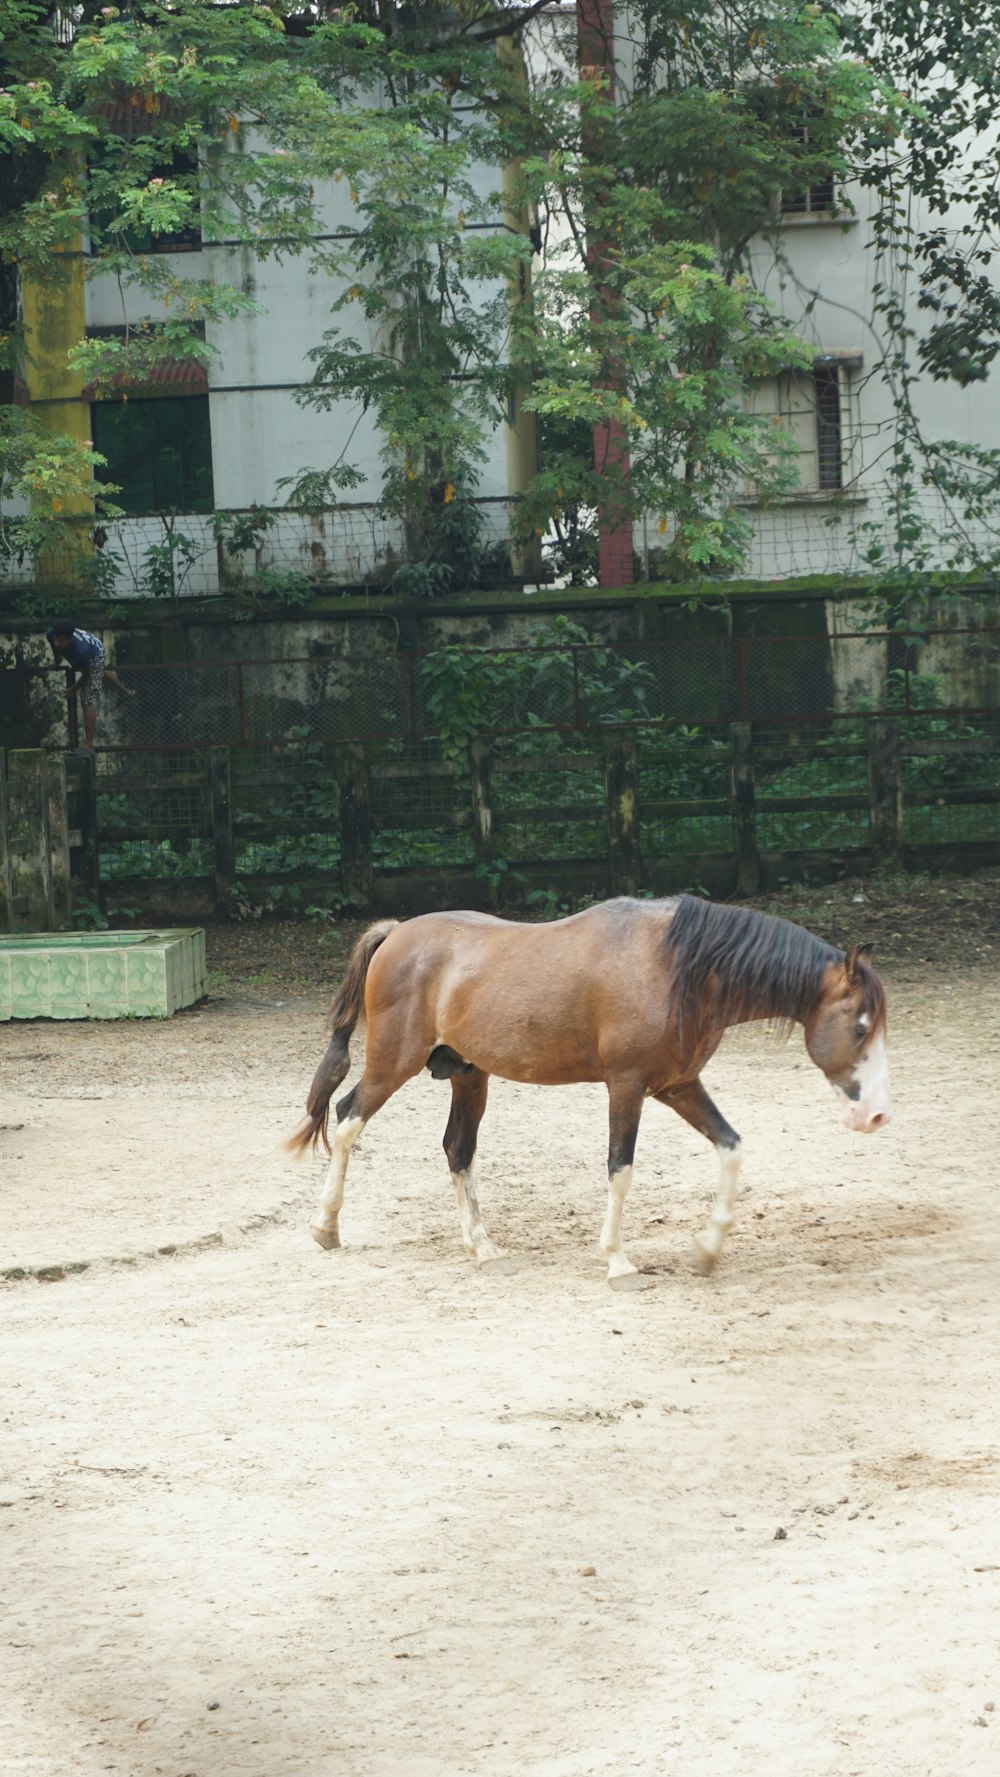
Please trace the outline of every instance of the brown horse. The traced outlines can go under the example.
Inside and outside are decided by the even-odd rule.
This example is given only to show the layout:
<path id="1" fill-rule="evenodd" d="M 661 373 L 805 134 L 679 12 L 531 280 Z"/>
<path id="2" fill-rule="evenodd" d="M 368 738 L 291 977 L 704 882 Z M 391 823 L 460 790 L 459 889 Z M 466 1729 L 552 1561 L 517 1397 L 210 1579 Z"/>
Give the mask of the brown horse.
<path id="1" fill-rule="evenodd" d="M 288 1145 L 299 1152 L 322 1139 L 332 1157 L 312 1232 L 322 1247 L 339 1247 L 339 1217 L 350 1150 L 368 1121 L 404 1083 L 426 1067 L 434 1077 L 451 1080 L 452 1103 L 443 1143 L 457 1193 L 465 1247 L 481 1266 L 504 1260 L 483 1226 L 471 1171 L 491 1074 L 540 1086 L 603 1080 L 609 1092 L 609 1200 L 600 1243 L 612 1288 L 638 1288 L 647 1284 L 623 1252 L 620 1229 L 643 1103 L 650 1096 L 674 1110 L 715 1145 L 722 1169 L 713 1215 L 697 1244 L 701 1269 L 712 1270 L 730 1228 L 740 1163 L 740 1141 L 701 1086 L 699 1075 L 729 1026 L 758 1019 L 803 1025 L 808 1055 L 845 1098 L 844 1120 L 850 1128 L 871 1134 L 891 1117 L 885 1043 L 886 995 L 865 946 L 839 951 L 795 924 L 759 913 L 684 896 L 660 901 L 614 899 L 549 925 L 518 924 L 469 910 L 374 924 L 361 936 L 332 1008 L 332 1037 L 309 1091 L 307 1122 Z M 350 1068 L 349 1039 L 363 1012 L 367 1019 L 366 1058 L 361 1081 L 338 1103 L 332 1149 L 327 1133 L 330 1099 Z"/>

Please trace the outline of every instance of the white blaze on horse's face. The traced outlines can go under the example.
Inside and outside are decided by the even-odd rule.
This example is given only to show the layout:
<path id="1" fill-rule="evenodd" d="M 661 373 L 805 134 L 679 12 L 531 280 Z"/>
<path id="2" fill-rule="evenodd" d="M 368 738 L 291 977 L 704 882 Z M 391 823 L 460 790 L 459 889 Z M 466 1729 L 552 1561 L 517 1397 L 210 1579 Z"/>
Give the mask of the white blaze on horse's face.
<path id="1" fill-rule="evenodd" d="M 858 1006 L 855 996 L 849 993 L 846 997 L 824 1007 L 806 1027 L 806 1045 L 811 1058 L 846 1100 L 842 1118 L 847 1128 L 864 1133 L 875 1133 L 887 1124 L 892 1114 L 888 1064 L 884 1032 L 880 1025 L 872 1033 L 870 1013 Z"/>
<path id="2" fill-rule="evenodd" d="M 844 1122 L 848 1128 L 865 1133 L 875 1133 L 891 1119 L 891 1105 L 888 1062 L 884 1037 L 880 1030 L 873 1038 L 852 1069 L 851 1084 L 846 1090 L 848 1101 L 844 1111 Z"/>

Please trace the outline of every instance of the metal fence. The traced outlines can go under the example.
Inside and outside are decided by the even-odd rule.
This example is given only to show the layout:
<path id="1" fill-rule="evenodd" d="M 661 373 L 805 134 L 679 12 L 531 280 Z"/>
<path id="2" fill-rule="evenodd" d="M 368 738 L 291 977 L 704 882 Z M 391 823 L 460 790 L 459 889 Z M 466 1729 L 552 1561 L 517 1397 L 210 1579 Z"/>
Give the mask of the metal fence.
<path id="1" fill-rule="evenodd" d="M 692 886 L 722 894 L 804 874 L 827 876 L 889 858 L 916 865 L 1000 863 L 1000 629 L 926 635 L 917 656 L 889 636 L 723 638 L 667 643 L 453 651 L 457 681 L 442 675 L 442 653 L 119 667 L 140 695 L 111 706 L 95 762 L 69 760 L 67 811 L 78 877 L 90 893 L 155 911 L 200 914 L 227 907 L 304 911 L 313 906 L 403 911 L 460 901 L 491 905 L 644 887 L 659 893 Z M 449 707 L 448 683 L 461 690 L 466 673 L 476 681 L 473 703 Z"/>
<path id="2" fill-rule="evenodd" d="M 890 633 L 686 638 L 667 642 L 537 646 L 526 649 L 461 649 L 462 672 L 475 676 L 480 701 L 475 725 L 482 734 L 503 735 L 530 729 L 579 734 L 611 727 L 645 727 L 665 724 L 711 728 L 737 721 L 798 723 L 806 728 L 881 713 L 915 716 L 933 704 L 941 714 L 988 715 L 1000 706 L 1000 629 L 929 631 L 916 649 Z M 221 745 L 257 748 L 302 741 L 415 742 L 441 733 L 441 650 L 155 664 L 119 664 L 120 673 L 138 695 L 128 702 L 105 690 L 97 744 L 114 751 L 205 749 Z M 70 702 L 66 744 L 76 745 L 75 706 Z M 937 689 L 928 693 L 928 661 Z"/>
<path id="3" fill-rule="evenodd" d="M 307 911 L 310 905 L 409 908 L 448 902 L 516 903 L 554 886 L 598 895 L 612 889 L 706 887 L 715 894 L 805 874 L 825 877 L 890 858 L 922 867 L 1000 863 L 1000 714 L 977 721 L 919 714 L 807 729 L 798 721 L 720 725 L 708 731 L 612 730 L 474 740 L 462 757 L 434 742 L 400 742 L 392 754 L 355 743 L 292 742 L 276 747 L 103 753 L 96 761 L 94 844 L 99 881 L 120 906 L 154 897 L 158 907 L 209 911 L 236 904 L 255 910 Z"/>
<path id="4" fill-rule="evenodd" d="M 323 510 L 247 508 L 132 516 L 95 523 L 93 515 L 76 515 L 49 524 L 45 543 L 34 552 L 13 533 L 0 556 L 0 587 L 15 593 L 32 586 L 71 607 L 79 597 L 99 596 L 105 599 L 230 597 L 245 600 L 248 607 L 272 600 L 277 586 L 298 598 L 323 591 L 384 593 L 389 587 L 402 592 L 420 578 L 421 568 L 410 559 L 402 522 L 370 502 L 344 503 Z M 437 568 L 439 590 L 508 590 L 514 583 L 510 543 L 518 501 L 502 495 L 475 499 L 463 508 L 478 539 L 476 580 L 470 584 L 468 559 L 449 572 L 443 562 Z"/>

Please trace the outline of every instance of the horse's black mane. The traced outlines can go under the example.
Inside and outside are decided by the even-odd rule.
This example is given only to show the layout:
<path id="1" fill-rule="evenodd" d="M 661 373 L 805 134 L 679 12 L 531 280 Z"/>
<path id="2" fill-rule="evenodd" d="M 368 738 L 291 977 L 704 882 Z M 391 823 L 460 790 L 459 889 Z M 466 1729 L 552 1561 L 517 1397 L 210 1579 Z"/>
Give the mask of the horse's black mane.
<path id="1" fill-rule="evenodd" d="M 670 1009 L 683 1025 L 709 1019 L 716 1027 L 770 1017 L 785 1025 L 805 1021 L 816 1002 L 824 972 L 830 963 L 843 964 L 846 954 L 792 922 L 745 908 L 714 903 L 682 895 L 672 902 L 674 912 L 664 939 L 671 959 Z M 862 959 L 859 970 L 873 1030 L 884 1020 L 884 992 L 877 973 Z"/>

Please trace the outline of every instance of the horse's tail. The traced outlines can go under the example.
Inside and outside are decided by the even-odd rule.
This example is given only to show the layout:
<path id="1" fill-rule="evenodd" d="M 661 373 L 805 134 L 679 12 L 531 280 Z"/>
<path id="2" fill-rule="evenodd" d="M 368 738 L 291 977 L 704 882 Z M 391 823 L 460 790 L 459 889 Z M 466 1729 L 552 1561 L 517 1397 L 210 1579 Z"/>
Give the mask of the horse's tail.
<path id="1" fill-rule="evenodd" d="M 307 1121 L 285 1144 L 291 1152 L 301 1153 L 311 1146 L 314 1150 L 321 1139 L 329 1154 L 328 1120 L 331 1097 L 350 1069 L 349 1040 L 363 1012 L 365 983 L 372 957 L 399 921 L 385 920 L 369 927 L 357 941 L 346 973 L 335 996 L 331 1010 L 331 1035 L 329 1045 L 315 1073 L 307 1101 Z"/>

